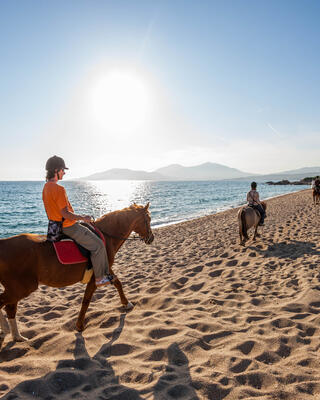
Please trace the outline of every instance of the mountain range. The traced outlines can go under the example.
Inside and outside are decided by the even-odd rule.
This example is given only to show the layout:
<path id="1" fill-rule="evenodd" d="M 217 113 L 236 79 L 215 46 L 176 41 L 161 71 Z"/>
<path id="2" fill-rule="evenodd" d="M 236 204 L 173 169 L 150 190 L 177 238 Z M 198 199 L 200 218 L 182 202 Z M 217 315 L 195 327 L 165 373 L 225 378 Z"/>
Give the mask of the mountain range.
<path id="1" fill-rule="evenodd" d="M 172 164 L 168 166 L 157 169 L 152 172 L 148 172 L 139 170 L 121 169 L 111 169 L 80 178 L 82 180 L 168 180 L 172 181 L 181 180 L 206 180 L 247 179 L 261 181 L 267 180 L 296 179 L 300 179 L 308 176 L 312 176 L 320 174 L 320 167 L 307 167 L 294 170 L 285 171 L 274 174 L 262 175 L 246 172 L 217 163 L 206 162 L 202 164 L 190 167 L 185 167 L 178 164 Z"/>

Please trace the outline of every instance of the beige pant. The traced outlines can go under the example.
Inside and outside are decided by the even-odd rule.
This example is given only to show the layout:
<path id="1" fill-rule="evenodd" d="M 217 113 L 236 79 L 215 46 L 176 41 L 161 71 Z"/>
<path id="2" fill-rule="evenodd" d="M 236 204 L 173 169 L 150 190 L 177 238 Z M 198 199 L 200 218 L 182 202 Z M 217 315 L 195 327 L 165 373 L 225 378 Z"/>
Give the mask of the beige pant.
<path id="1" fill-rule="evenodd" d="M 75 240 L 78 243 L 85 248 L 90 251 L 91 255 L 90 257 L 92 262 L 95 278 L 97 279 L 101 278 L 106 275 L 109 271 L 109 266 L 107 254 L 106 249 L 102 240 L 95 234 L 87 228 L 79 223 L 75 223 L 75 224 L 69 227 L 63 228 L 63 233 Z"/>

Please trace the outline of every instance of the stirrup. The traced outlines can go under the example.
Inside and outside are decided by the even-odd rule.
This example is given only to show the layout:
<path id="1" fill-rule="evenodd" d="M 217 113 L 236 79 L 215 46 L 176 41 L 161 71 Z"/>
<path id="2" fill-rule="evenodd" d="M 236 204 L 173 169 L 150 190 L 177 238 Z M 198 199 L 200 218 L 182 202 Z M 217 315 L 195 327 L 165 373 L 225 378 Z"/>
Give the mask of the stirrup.
<path id="1" fill-rule="evenodd" d="M 113 284 L 113 279 L 114 281 L 115 276 L 110 274 L 106 274 L 108 275 L 102 277 L 98 282 L 96 279 L 95 283 L 97 287 L 102 286 L 109 284 Z"/>

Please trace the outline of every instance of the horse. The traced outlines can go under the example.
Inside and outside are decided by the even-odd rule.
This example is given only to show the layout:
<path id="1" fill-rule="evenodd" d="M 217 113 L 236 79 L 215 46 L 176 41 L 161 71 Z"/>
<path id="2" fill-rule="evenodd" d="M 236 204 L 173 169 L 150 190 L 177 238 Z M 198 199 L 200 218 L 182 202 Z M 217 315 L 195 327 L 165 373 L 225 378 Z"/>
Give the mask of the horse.
<path id="1" fill-rule="evenodd" d="M 52 244 L 46 240 L 46 236 L 26 233 L 6 238 L 0 240 L 0 283 L 4 286 L 4 291 L 0 296 L 0 327 L 4 335 L 10 332 L 14 341 L 23 341 L 28 340 L 20 335 L 16 321 L 16 314 L 18 302 L 36 290 L 40 284 L 58 288 L 72 285 L 82 280 L 85 271 L 87 266 L 87 262 L 75 264 L 61 264 L 58 260 Z M 105 237 L 106 247 L 110 269 L 110 274 L 114 275 L 112 267 L 116 253 L 133 231 L 147 244 L 152 244 L 154 236 L 150 226 L 151 220 L 148 202 L 145 206 L 133 204 L 129 207 L 103 215 L 95 221 L 95 225 Z M 94 274 L 92 276 L 86 287 L 81 307 L 76 324 L 76 329 L 80 332 L 84 330 L 84 318 L 94 292 L 96 288 Z M 119 294 L 120 300 L 125 310 L 133 309 L 134 305 L 126 298 L 119 278 L 115 277 L 112 283 L 116 288 Z M 9 324 L 2 313 L 3 306 L 5 309 Z"/>
<path id="2" fill-rule="evenodd" d="M 320 203 L 320 190 L 315 187 L 312 190 L 313 202 L 314 206 L 319 205 Z"/>
<path id="3" fill-rule="evenodd" d="M 252 207 L 248 206 L 243 206 L 238 212 L 239 233 L 240 237 L 240 244 L 243 245 L 249 239 L 247 231 L 252 227 L 254 227 L 254 233 L 253 240 L 260 236 L 257 232 L 258 227 L 261 217 L 259 212 Z M 265 211 L 266 209 L 266 203 L 262 201 L 261 204 Z"/>

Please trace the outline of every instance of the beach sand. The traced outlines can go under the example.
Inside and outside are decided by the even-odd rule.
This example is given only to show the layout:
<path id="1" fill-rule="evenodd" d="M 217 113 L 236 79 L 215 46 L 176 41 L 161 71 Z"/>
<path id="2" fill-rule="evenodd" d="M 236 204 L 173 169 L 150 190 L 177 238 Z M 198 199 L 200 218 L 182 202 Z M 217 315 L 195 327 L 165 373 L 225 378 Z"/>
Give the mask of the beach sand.
<path id="1" fill-rule="evenodd" d="M 111 399 L 124 400 L 147 399 L 235 399 L 282 399 L 299 400 L 320 398 L 320 275 L 319 268 L 320 242 L 319 215 L 315 216 L 310 189 L 269 199 L 265 226 L 260 229 L 261 236 L 254 244 L 251 240 L 243 247 L 239 245 L 237 209 L 154 230 L 155 240 L 150 247 L 139 241 L 128 241 L 119 251 L 113 268 L 121 280 L 128 299 L 134 303 L 134 310 L 123 313 L 116 290 L 112 287 L 98 288 L 87 312 L 86 328 L 81 335 L 73 329 L 85 288 L 81 283 L 60 289 L 42 286 L 34 293 L 20 302 L 17 318 L 21 334 L 29 338 L 29 342 L 13 343 L 8 335 L 0 343 L 0 397 L 7 399 Z"/>

